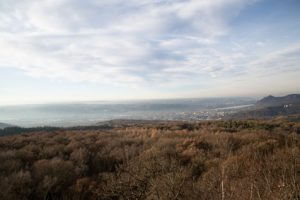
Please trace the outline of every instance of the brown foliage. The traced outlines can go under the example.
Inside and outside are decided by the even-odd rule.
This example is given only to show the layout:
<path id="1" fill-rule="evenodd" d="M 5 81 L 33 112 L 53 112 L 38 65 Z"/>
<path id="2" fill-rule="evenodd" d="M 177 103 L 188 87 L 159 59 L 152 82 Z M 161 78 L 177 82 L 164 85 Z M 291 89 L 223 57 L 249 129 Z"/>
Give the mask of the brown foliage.
<path id="1" fill-rule="evenodd" d="M 0 137 L 0 199 L 6 200 L 27 199 L 74 199 L 78 200 L 89 199 L 159 199 L 163 200 L 172 199 L 259 199 L 287 199 L 294 200 L 300 198 L 300 149 L 299 130 L 300 124 L 296 122 L 274 121 L 251 121 L 223 121 L 190 123 L 176 122 L 153 124 L 132 125 L 125 128 L 117 127 L 108 131 L 94 130 L 72 130 L 58 131 L 54 133 L 39 133 L 4 137 Z"/>

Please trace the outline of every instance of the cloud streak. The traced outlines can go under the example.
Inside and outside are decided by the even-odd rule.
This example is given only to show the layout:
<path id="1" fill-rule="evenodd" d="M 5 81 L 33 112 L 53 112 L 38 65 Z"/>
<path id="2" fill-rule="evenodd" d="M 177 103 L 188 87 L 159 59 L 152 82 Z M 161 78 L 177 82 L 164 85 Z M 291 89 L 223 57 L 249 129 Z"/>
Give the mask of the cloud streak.
<path id="1" fill-rule="evenodd" d="M 130 0 L 126 1 L 116 0 L 83 0 L 17 0 L 15 1 L 0 1 L 0 67 L 20 69 L 30 76 L 54 79 L 62 79 L 77 82 L 83 82 L 108 83 L 118 85 L 147 85 L 180 84 L 192 84 L 199 80 L 208 82 L 217 79 L 228 79 L 250 73 L 265 74 L 269 67 L 277 71 L 283 70 L 284 66 L 295 70 L 299 70 L 299 46 L 295 49 L 274 53 L 270 51 L 261 56 L 251 55 L 246 51 L 233 49 L 237 45 L 244 46 L 233 41 L 223 42 L 224 38 L 230 38 L 232 31 L 231 21 L 240 15 L 242 10 L 257 2 L 256 0 L 184 0 L 142 0 Z M 262 42 L 256 41 L 257 46 L 262 47 Z M 230 48 L 226 49 L 228 43 Z"/>
<path id="2" fill-rule="evenodd" d="M 235 0 L 225 1 L 141 1 L 131 0 L 126 2 L 117 0 L 109 1 L 96 1 L 92 0 L 84 1 L 56 0 L 30 1 L 18 1 L 14 4 L 1 2 L 1 66 L 18 68 L 33 76 L 41 76 L 59 78 L 64 78 L 74 81 L 107 81 L 119 83 L 128 82 L 141 82 L 156 79 L 164 81 L 163 77 L 156 74 L 173 72 L 169 75 L 176 74 L 201 73 L 212 72 L 223 67 L 215 67 L 216 63 L 210 61 L 211 58 L 218 59 L 213 51 L 207 50 L 208 46 L 216 42 L 220 36 L 226 35 L 228 31 L 227 21 L 232 17 L 225 13 L 229 9 L 235 9 L 236 15 L 248 2 Z"/>

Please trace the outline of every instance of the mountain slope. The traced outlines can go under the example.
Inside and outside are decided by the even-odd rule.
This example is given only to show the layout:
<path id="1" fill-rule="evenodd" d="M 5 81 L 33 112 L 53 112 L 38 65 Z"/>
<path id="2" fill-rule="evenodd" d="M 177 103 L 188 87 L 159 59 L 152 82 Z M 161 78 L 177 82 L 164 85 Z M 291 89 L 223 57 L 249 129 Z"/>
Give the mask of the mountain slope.
<path id="1" fill-rule="evenodd" d="M 300 114 L 300 94 L 291 94 L 286 96 L 280 97 L 275 97 L 270 95 L 261 99 L 261 100 L 257 101 L 257 102 L 254 107 L 249 110 L 246 110 L 235 113 L 225 118 L 234 119 L 253 119 L 270 118 L 280 116 L 287 116 Z"/>
<path id="2" fill-rule="evenodd" d="M 8 124 L 4 123 L 0 123 L 0 129 L 3 129 L 9 127 L 13 127 L 13 125 Z"/>
<path id="3" fill-rule="evenodd" d="M 294 104 L 300 104 L 300 94 L 291 94 L 281 97 L 275 97 L 271 95 L 267 96 L 260 100 L 256 103 L 256 106 L 263 107 L 279 106 L 283 105 Z"/>

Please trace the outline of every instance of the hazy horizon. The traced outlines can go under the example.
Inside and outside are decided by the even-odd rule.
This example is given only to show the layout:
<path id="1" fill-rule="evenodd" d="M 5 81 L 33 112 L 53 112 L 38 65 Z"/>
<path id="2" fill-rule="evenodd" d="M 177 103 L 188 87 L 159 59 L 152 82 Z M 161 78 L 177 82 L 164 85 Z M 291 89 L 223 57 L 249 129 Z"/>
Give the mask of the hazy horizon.
<path id="1" fill-rule="evenodd" d="M 60 100 L 30 101 L 15 102 L 11 101 L 7 102 L 3 101 L 0 101 L 0 107 L 7 106 L 12 106 L 41 105 L 62 104 L 70 104 L 101 103 L 113 103 L 140 102 L 168 100 L 180 100 L 201 99 L 212 99 L 233 98 L 247 98 L 255 100 L 258 100 L 270 95 L 276 97 L 280 97 L 292 94 L 300 94 L 300 91 L 291 91 L 291 92 L 269 93 L 260 94 L 254 95 L 246 95 L 234 96 L 236 95 L 230 96 L 231 95 L 225 96 L 188 96 L 190 97 L 185 96 L 164 97 L 159 98 L 155 97 L 151 98 L 128 98 L 106 99 L 73 99 L 67 99 L 63 100 L 63 99 Z"/>
<path id="2" fill-rule="evenodd" d="M 150 100 L 130 101 L 114 101 L 116 102 L 107 101 L 62 103 L 48 104 L 12 105 L 10 106 L 0 106 L 0 122 L 24 127 L 45 126 L 67 126 L 90 125 L 94 125 L 98 122 L 117 119 L 152 120 L 199 120 L 216 119 L 239 109 L 251 106 L 256 102 L 255 99 L 238 97 L 233 98 L 203 98 L 181 99 Z"/>
<path id="3" fill-rule="evenodd" d="M 192 97 L 180 97 L 152 98 L 148 98 L 126 99 L 108 99 L 100 100 L 96 99 L 92 100 L 71 100 L 49 101 L 33 102 L 13 103 L 14 102 L 6 103 L 0 103 L 0 107 L 12 106 L 43 105 L 68 104 L 103 104 L 107 103 L 118 104 L 118 103 L 122 104 L 140 102 L 145 103 L 149 102 L 162 101 L 173 101 L 180 100 L 178 101 L 191 100 L 196 100 L 217 99 L 229 99 L 242 98 L 246 99 L 259 100 L 270 95 L 276 97 L 280 97 L 292 94 L 299 94 L 300 92 L 299 93 L 295 92 L 289 92 L 287 93 L 278 93 L 277 95 L 271 94 L 258 95 L 248 96 L 214 96 Z"/>
<path id="4" fill-rule="evenodd" d="M 296 0 L 174 0 L 131 0 L 127 1 L 115 0 L 42 0 L 25 0 L 21 1 L 0 1 L 0 105 L 43 104 L 52 103 L 94 101 L 112 101 L 222 97 L 251 97 L 260 98 L 267 95 L 282 96 L 292 93 L 300 93 L 300 1 Z"/>

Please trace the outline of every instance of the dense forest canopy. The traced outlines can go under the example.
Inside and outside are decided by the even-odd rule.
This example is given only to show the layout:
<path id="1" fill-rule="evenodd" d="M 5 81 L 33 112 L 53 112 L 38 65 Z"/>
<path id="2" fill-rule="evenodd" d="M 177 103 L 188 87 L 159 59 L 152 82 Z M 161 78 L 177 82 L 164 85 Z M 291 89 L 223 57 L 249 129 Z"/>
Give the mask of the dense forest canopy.
<path id="1" fill-rule="evenodd" d="M 35 199 L 164 199 L 299 199 L 300 191 L 299 165 L 300 151 L 300 142 L 299 138 L 300 126 L 299 122 L 292 122 L 282 119 L 270 121 L 259 121 L 255 120 L 241 121 L 213 121 L 189 123 L 180 122 L 137 124 L 106 129 L 85 128 L 43 130 L 12 136 L 0 137 L 0 200 Z"/>

